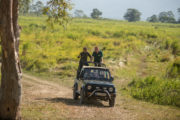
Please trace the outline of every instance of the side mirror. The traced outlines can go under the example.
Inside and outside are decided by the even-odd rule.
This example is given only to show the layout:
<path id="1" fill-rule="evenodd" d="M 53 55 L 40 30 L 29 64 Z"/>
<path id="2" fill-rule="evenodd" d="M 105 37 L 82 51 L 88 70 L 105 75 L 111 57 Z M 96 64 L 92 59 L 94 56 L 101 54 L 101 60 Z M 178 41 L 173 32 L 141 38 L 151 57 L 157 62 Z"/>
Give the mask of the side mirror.
<path id="1" fill-rule="evenodd" d="M 114 77 L 111 77 L 111 81 L 114 81 Z"/>

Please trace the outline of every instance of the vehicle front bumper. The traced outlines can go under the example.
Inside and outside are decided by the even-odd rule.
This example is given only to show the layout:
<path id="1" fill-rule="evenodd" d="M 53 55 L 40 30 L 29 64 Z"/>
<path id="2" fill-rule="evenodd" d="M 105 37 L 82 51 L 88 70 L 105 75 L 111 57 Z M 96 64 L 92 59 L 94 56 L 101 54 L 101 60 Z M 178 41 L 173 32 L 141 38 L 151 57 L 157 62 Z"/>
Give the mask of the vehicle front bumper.
<path id="1" fill-rule="evenodd" d="M 116 93 L 109 93 L 109 91 L 105 90 L 95 90 L 91 92 L 86 92 L 86 97 L 90 99 L 91 98 L 99 99 L 104 100 L 111 100 L 111 99 L 116 97 Z"/>

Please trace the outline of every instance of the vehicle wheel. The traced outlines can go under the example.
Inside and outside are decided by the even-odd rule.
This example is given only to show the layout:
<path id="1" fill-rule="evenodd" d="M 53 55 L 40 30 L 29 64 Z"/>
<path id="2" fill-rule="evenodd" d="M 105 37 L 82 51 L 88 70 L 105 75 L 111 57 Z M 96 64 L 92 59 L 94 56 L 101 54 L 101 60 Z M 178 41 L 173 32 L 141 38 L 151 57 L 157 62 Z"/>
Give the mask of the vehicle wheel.
<path id="1" fill-rule="evenodd" d="M 78 99 L 77 89 L 77 85 L 74 85 L 73 92 L 73 99 L 76 100 Z"/>
<path id="2" fill-rule="evenodd" d="M 109 105 L 110 107 L 114 107 L 115 103 L 115 98 L 111 98 L 113 99 L 109 100 Z"/>
<path id="3" fill-rule="evenodd" d="M 85 90 L 81 89 L 80 94 L 80 104 L 83 104 L 85 102 L 84 91 Z"/>

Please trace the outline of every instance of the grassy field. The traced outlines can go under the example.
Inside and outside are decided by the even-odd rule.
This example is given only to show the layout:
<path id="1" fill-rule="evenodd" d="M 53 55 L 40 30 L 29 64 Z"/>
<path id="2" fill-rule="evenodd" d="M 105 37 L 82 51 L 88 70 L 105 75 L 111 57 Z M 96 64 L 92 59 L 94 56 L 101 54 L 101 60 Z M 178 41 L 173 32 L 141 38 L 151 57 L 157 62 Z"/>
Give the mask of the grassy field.
<path id="1" fill-rule="evenodd" d="M 92 54 L 94 46 L 99 46 L 104 54 L 104 61 L 111 70 L 115 78 L 115 82 L 118 89 L 128 93 L 135 98 L 148 101 L 155 103 L 172 105 L 176 106 L 180 106 L 180 93 L 180 28 L 180 24 L 172 24 L 154 23 L 140 22 L 130 23 L 125 21 L 107 20 L 78 19 L 74 19 L 69 23 L 65 29 L 57 25 L 53 29 L 45 23 L 47 17 L 20 17 L 20 24 L 22 27 L 22 31 L 20 45 L 20 53 L 22 66 L 25 71 L 45 77 L 54 77 L 62 79 L 72 78 L 75 76 L 78 63 L 78 55 L 84 46 L 88 47 L 88 49 Z M 118 83 L 118 79 L 124 79 L 123 83 Z"/>

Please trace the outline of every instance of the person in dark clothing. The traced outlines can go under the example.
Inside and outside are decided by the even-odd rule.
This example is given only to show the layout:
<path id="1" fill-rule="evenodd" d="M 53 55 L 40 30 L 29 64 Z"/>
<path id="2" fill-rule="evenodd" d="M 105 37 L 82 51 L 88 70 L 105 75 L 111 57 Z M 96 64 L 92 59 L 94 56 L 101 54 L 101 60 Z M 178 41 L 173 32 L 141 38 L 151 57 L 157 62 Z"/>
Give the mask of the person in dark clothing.
<path id="1" fill-rule="evenodd" d="M 94 59 L 95 66 L 101 66 L 101 64 L 103 61 L 103 53 L 100 51 L 98 47 L 95 47 L 95 49 L 92 55 Z"/>
<path id="2" fill-rule="evenodd" d="M 92 60 L 92 57 L 87 50 L 87 49 L 85 46 L 83 49 L 83 53 L 82 51 L 78 57 L 79 59 L 80 57 L 79 66 L 77 72 L 77 79 L 79 79 L 79 77 L 81 70 L 83 66 L 84 65 L 88 65 L 87 60 L 89 56 L 90 60 Z"/>

